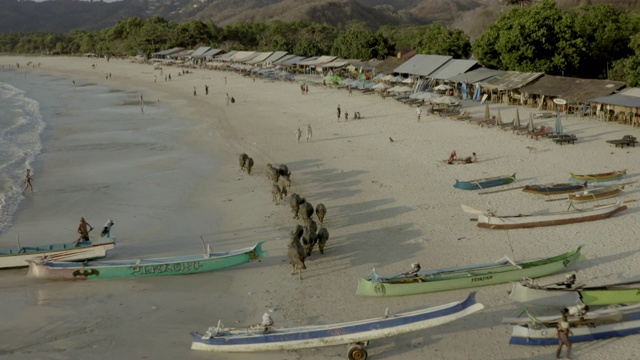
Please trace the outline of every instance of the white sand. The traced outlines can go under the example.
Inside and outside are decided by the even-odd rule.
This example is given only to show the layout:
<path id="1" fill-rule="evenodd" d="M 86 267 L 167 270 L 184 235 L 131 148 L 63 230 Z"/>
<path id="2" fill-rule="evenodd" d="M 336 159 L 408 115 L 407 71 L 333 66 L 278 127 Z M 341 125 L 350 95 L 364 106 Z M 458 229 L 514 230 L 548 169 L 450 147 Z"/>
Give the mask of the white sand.
<path id="1" fill-rule="evenodd" d="M 142 92 L 147 103 L 160 99 L 154 106 L 171 109 L 181 121 L 155 122 L 150 107 L 143 117 L 136 105 L 113 123 L 71 127 L 62 119 L 48 126 L 53 138 L 36 160 L 43 170 L 37 174 L 36 193 L 25 199 L 11 229 L 0 235 L 0 243 L 10 247 L 19 232 L 23 243 L 42 244 L 67 240 L 81 215 L 97 226 L 112 217 L 120 243 L 110 258 L 133 258 L 200 252 L 200 234 L 218 250 L 232 250 L 263 240 L 270 255 L 264 261 L 210 274 L 145 279 L 78 283 L 34 281 L 25 277 L 26 270 L 1 271 L 0 354 L 7 359 L 143 358 L 290 359 L 345 358 L 346 346 L 267 354 L 210 354 L 190 350 L 190 331 L 203 331 L 221 318 L 226 325 L 257 323 L 266 309 L 273 309 L 276 326 L 328 323 L 380 316 L 386 307 L 397 312 L 464 299 L 468 290 L 394 298 L 368 298 L 355 296 L 356 279 L 375 267 L 384 275 L 407 270 L 411 262 L 419 261 L 425 269 L 487 262 L 508 255 L 521 261 L 555 255 L 582 245 L 587 261 L 576 268 L 579 280 L 594 285 L 639 279 L 637 203 L 610 219 L 584 224 L 506 231 L 478 229 L 459 205 L 496 209 L 502 214 L 566 209 L 567 201 L 551 202 L 517 190 L 485 195 L 452 188 L 454 181 L 517 173 L 518 185 L 565 181 L 570 174 L 629 169 L 622 201 L 637 199 L 636 178 L 640 149 L 614 148 L 604 141 L 639 132 L 627 126 L 571 117 L 563 120 L 565 132 L 579 136 L 577 144 L 560 146 L 548 140 L 534 140 L 503 131 L 426 115 L 418 124 L 414 108 L 386 99 L 311 85 L 309 95 L 301 96 L 298 83 L 266 82 L 227 72 L 199 70 L 181 77 L 177 68 L 164 68 L 174 79 L 169 83 L 151 66 L 119 60 L 72 58 L 2 58 L 1 64 L 41 62 L 42 67 L 25 71 L 63 75 L 78 82 L 91 82 L 132 92 L 132 104 Z M 508 346 L 511 327 L 500 323 L 503 317 L 517 315 L 522 309 L 509 300 L 507 284 L 475 289 L 486 310 L 460 321 L 432 329 L 372 342 L 368 354 L 377 359 L 428 358 L 441 359 L 547 359 L 555 357 L 554 347 Z M 270 183 L 263 175 L 266 163 L 286 163 L 292 172 L 293 191 L 328 208 L 325 224 L 331 235 L 324 256 L 314 253 L 301 282 L 291 274 L 285 250 L 289 230 L 296 224 L 286 203 L 276 206 L 271 202 Z M 633 359 L 640 355 L 640 341 L 635 337 L 574 345 L 574 359 Z M 477 151 L 480 163 L 453 167 L 440 163 L 454 148 L 461 157 Z M 244 151 L 257 162 L 251 177 L 239 170 L 236 157 Z M 351 115 L 360 110 L 364 120 L 336 122 L 337 104 Z M 313 141 L 296 144 L 295 129 L 313 126 Z M 516 108 L 492 104 L 492 115 L 500 108 L 504 121 L 513 119 Z M 484 112 L 483 106 L 468 101 L 465 106 L 477 120 Z M 236 104 L 225 106 L 225 92 L 236 98 Z M 532 108 L 519 108 L 523 124 Z M 549 283 L 563 279 L 564 274 L 540 280 Z M 553 118 L 535 122 L 553 126 Z M 204 84 L 211 88 L 205 97 Z"/>

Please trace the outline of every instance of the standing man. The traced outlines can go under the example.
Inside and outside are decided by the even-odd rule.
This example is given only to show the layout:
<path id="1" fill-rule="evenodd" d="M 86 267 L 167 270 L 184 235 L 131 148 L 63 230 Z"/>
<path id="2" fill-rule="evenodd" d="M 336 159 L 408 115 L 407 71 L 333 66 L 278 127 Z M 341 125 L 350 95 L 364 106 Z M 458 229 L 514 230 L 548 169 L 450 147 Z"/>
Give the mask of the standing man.
<path id="1" fill-rule="evenodd" d="M 306 134 L 307 138 L 306 137 L 307 142 L 310 142 L 312 137 L 312 129 L 310 124 L 309 123 L 306 130 Z"/>
<path id="2" fill-rule="evenodd" d="M 338 121 L 340 121 L 341 115 L 341 110 L 340 105 L 338 105 L 337 110 L 337 115 Z"/>
<path id="3" fill-rule="evenodd" d="M 559 343 L 556 353 L 556 356 L 559 360 L 563 345 L 567 347 L 567 359 L 570 359 L 572 345 L 571 341 L 569 337 L 572 333 L 570 328 L 570 324 L 568 320 L 569 311 L 567 309 L 563 309 L 562 320 L 558 323 L 558 327 L 557 331 L 558 335 Z"/>
<path id="4" fill-rule="evenodd" d="M 230 101 L 230 98 L 227 92 L 226 97 L 226 105 L 229 105 Z M 225 78 L 226 80 L 226 77 Z"/>
<path id="5" fill-rule="evenodd" d="M 419 122 L 420 121 L 421 113 L 421 108 L 419 105 L 416 110 L 417 121 Z"/>
<path id="6" fill-rule="evenodd" d="M 30 174 L 30 169 L 27 169 L 24 181 L 24 187 L 22 192 L 24 193 L 24 191 L 28 188 L 30 188 L 31 192 L 32 193 L 33 193 L 32 180 L 32 178 Z"/>
<path id="7" fill-rule="evenodd" d="M 78 239 L 75 244 L 76 244 L 77 246 L 80 241 L 89 241 L 89 232 L 94 229 L 93 228 L 88 222 L 87 223 L 83 217 L 82 217 L 78 226 L 77 231 L 80 235 Z M 89 227 L 89 229 L 86 228 Z"/>
<path id="8" fill-rule="evenodd" d="M 205 95 L 208 95 L 209 91 L 209 89 L 208 85 L 205 85 Z"/>
<path id="9" fill-rule="evenodd" d="M 302 132 L 300 128 L 298 126 L 298 128 L 295 133 L 297 141 L 297 143 L 299 143 L 302 135 Z"/>

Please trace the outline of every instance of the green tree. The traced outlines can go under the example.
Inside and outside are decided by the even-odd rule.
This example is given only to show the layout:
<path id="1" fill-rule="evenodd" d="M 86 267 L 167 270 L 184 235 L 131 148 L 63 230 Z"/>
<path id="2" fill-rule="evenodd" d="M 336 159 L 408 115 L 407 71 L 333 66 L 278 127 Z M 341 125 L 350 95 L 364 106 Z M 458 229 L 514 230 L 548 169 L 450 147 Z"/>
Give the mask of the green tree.
<path id="1" fill-rule="evenodd" d="M 488 28 L 473 44 L 473 52 L 481 65 L 506 70 L 511 70 L 527 72 L 543 72 L 549 74 L 567 76 L 578 76 L 581 61 L 586 61 L 586 45 L 575 29 L 573 17 L 559 9 L 553 0 L 543 0 L 541 4 L 525 9 L 512 9 Z"/>
<path id="2" fill-rule="evenodd" d="M 607 78 L 607 65 L 614 61 L 632 56 L 633 51 L 629 46 L 632 35 L 638 32 L 638 22 L 626 13 L 617 9 L 611 4 L 596 6 L 584 6 L 579 8 L 575 17 L 576 29 L 579 35 L 584 41 L 589 60 L 580 62 L 580 71 L 585 77 L 596 78 Z"/>
<path id="3" fill-rule="evenodd" d="M 368 60 L 373 58 L 384 59 L 388 55 L 393 54 L 393 47 L 389 40 L 379 33 L 374 33 L 368 30 L 347 30 L 339 34 L 334 43 L 331 54 L 342 58 Z"/>
<path id="4" fill-rule="evenodd" d="M 469 37 L 462 30 L 456 29 L 450 30 L 441 25 L 437 24 L 428 26 L 422 34 L 417 37 L 413 44 L 413 48 L 417 53 L 426 54 L 430 54 L 449 55 L 459 59 L 466 59 L 470 57 L 471 53 L 471 43 Z"/>

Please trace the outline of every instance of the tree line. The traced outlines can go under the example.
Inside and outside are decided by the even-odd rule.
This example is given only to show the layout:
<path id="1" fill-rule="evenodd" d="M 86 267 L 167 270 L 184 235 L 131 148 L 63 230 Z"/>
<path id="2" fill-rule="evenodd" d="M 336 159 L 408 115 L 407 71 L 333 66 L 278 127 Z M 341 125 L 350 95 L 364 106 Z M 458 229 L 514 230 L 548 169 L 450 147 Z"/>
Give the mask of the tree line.
<path id="1" fill-rule="evenodd" d="M 359 21 L 350 21 L 343 30 L 325 24 L 303 21 L 246 22 L 220 27 L 213 23 L 196 20 L 184 23 L 171 22 L 159 17 L 145 19 L 130 17 L 121 20 L 113 27 L 94 32 L 73 30 L 65 34 L 39 33 L 0 34 L 0 52 L 10 53 L 68 55 L 88 53 L 112 56 L 150 55 L 155 52 L 175 47 L 194 48 L 198 46 L 209 46 L 226 50 L 283 51 L 302 56 L 331 55 L 348 59 L 382 59 L 412 49 L 417 53 L 447 55 L 462 59 L 473 57 L 484 67 L 508 71 L 536 72 L 569 77 L 610 79 L 625 82 L 630 86 L 640 86 L 640 15 L 616 9 L 613 5 L 582 6 L 567 10 L 560 9 L 553 0 L 545 0 L 533 6 L 512 8 L 493 23 L 474 41 L 460 29 L 449 29 L 441 24 L 393 26 L 387 25 L 374 31 Z"/>

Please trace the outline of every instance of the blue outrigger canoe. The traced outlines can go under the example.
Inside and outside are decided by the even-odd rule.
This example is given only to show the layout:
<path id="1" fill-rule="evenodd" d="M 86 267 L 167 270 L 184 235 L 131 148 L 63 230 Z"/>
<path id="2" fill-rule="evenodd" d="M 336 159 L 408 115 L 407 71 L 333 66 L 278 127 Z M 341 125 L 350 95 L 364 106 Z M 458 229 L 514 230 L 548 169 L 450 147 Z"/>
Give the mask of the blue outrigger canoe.
<path id="1" fill-rule="evenodd" d="M 349 350 L 350 358 L 366 359 L 366 352 L 364 348 L 368 341 L 425 329 L 445 324 L 467 316 L 483 309 L 483 305 L 475 302 L 475 293 L 471 293 L 465 300 L 404 313 L 394 314 L 386 314 L 382 317 L 334 324 L 301 326 L 301 327 L 280 328 L 275 325 L 268 327 L 257 325 L 240 328 L 225 328 L 220 321 L 217 326 L 210 327 L 204 334 L 192 332 L 192 349 L 219 352 L 252 352 L 290 350 L 347 344 L 354 344 Z"/>
<path id="2" fill-rule="evenodd" d="M 587 188 L 588 184 L 586 181 L 582 183 L 563 183 L 541 184 L 526 185 L 522 191 L 536 194 L 545 195 L 556 195 L 576 192 Z"/>
<path id="3" fill-rule="evenodd" d="M 475 190 L 482 189 L 504 185 L 511 183 L 516 180 L 516 173 L 512 174 L 514 175 L 508 176 L 507 175 L 488 178 L 478 179 L 466 181 L 462 181 L 456 180 L 454 187 L 459 189 L 468 190 Z"/>

